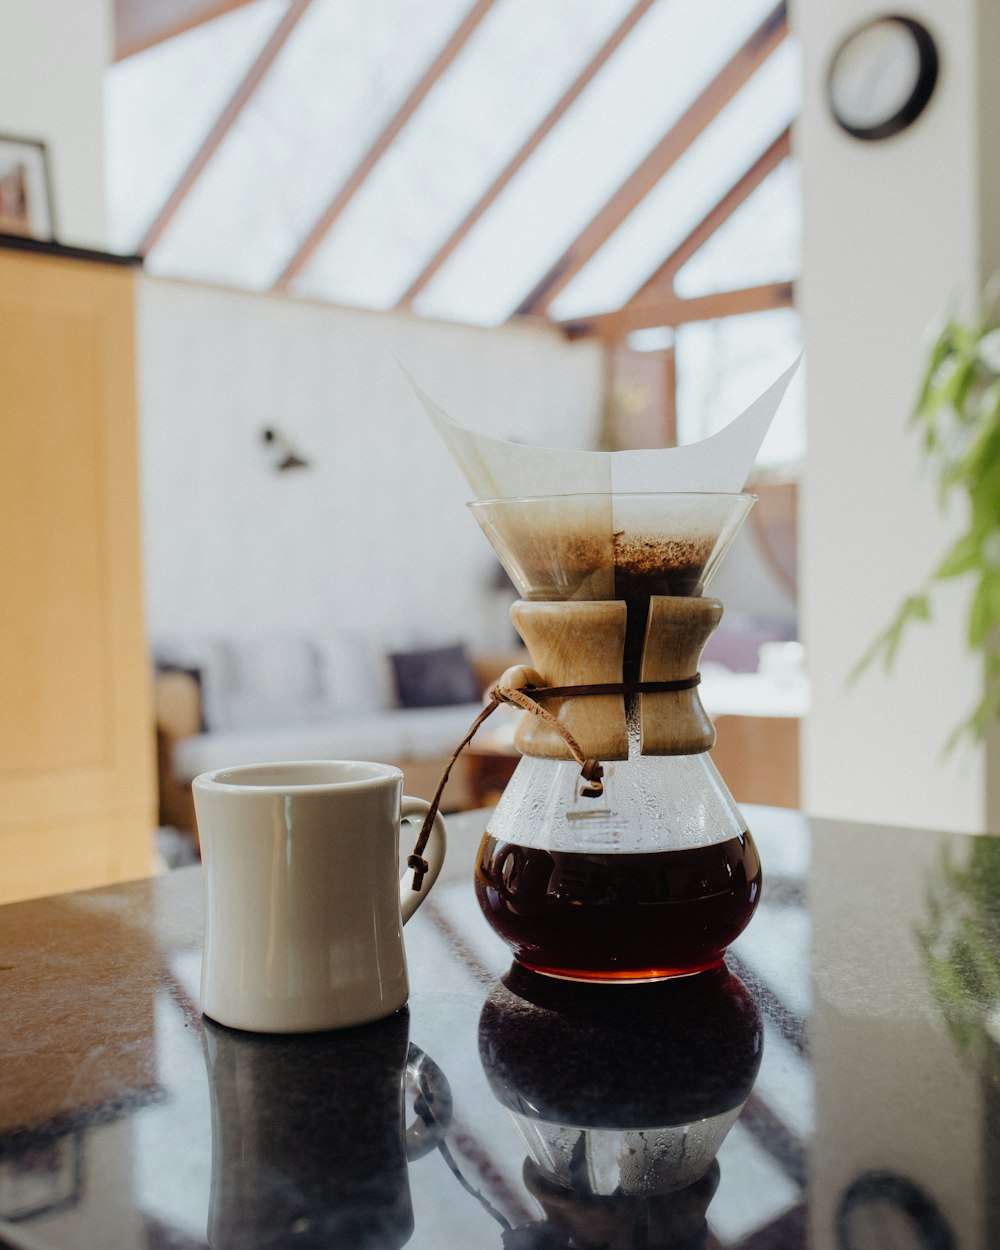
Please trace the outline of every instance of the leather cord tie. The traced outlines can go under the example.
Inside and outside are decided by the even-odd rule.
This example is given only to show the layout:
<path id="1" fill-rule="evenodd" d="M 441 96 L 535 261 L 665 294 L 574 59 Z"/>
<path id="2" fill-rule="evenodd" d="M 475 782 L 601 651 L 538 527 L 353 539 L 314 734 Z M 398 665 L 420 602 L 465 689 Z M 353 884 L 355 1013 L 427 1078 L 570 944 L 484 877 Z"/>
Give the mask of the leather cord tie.
<path id="1" fill-rule="evenodd" d="M 625 683 L 601 683 L 561 686 L 513 688 L 496 684 L 489 690 L 489 700 L 451 756 L 442 774 L 406 866 L 414 872 L 412 890 L 419 892 L 429 867 L 423 855 L 453 765 L 484 722 L 502 702 L 539 717 L 562 738 L 581 770 L 581 777 L 586 784 L 580 788 L 580 797 L 597 798 L 603 794 L 603 766 L 598 758 L 587 758 L 570 731 L 540 704 L 542 700 L 590 695 L 624 695 L 666 693 L 692 689 L 700 683 L 700 673 L 690 677 L 673 681 Z"/>
<path id="2" fill-rule="evenodd" d="M 690 677 L 669 681 L 655 681 L 631 683 L 599 683 L 563 686 L 535 687 L 527 686 L 522 689 L 535 700 L 541 700 L 588 695 L 624 695 L 664 693 L 685 691 L 697 687 L 702 679 L 699 672 Z"/>

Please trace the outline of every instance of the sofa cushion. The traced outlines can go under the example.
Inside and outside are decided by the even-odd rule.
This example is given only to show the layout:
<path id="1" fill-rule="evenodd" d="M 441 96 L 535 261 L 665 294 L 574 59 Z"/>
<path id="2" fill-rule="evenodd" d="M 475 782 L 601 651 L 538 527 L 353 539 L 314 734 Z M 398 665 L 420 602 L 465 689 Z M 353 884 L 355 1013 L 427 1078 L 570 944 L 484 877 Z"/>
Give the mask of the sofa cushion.
<path id="1" fill-rule="evenodd" d="M 463 644 L 393 653 L 390 658 L 395 676 L 399 705 L 407 709 L 433 708 L 470 703 L 480 698 L 481 694 L 479 679 Z"/>
<path id="2" fill-rule="evenodd" d="M 416 709 L 400 709 L 396 712 L 404 758 L 429 758 L 435 756 L 448 756 L 467 735 L 475 719 L 484 710 L 481 702 Z M 500 707 L 486 723 L 490 729 L 502 722 L 504 709 Z"/>
<path id="3" fill-rule="evenodd" d="M 327 716 L 331 709 L 325 687 L 318 649 L 307 637 L 288 632 L 272 632 L 231 639 L 225 639 L 193 635 L 184 639 L 157 640 L 152 647 L 157 668 L 197 669 L 200 673 L 205 728 L 209 731 L 224 731 L 293 723 Z"/>
<path id="4" fill-rule="evenodd" d="M 219 728 L 234 730 L 296 723 L 323 715 L 328 711 L 317 649 L 305 637 L 287 633 L 269 633 L 229 641 L 226 645 L 225 683 Z"/>
<path id="5" fill-rule="evenodd" d="M 358 714 L 373 712 L 394 706 L 395 700 L 394 680 L 384 645 L 378 645 L 373 639 L 344 632 L 333 631 L 315 636 L 315 644 L 319 659 L 327 704 L 331 709 Z"/>
<path id="6" fill-rule="evenodd" d="M 179 782 L 187 783 L 200 773 L 243 764 L 316 759 L 357 759 L 381 762 L 433 758 L 449 754 L 465 735 L 482 705 L 478 703 L 441 708 L 414 710 L 391 709 L 362 716 L 340 712 L 318 720 L 288 725 L 202 733 L 181 740 L 174 745 L 172 764 L 174 774 Z"/>

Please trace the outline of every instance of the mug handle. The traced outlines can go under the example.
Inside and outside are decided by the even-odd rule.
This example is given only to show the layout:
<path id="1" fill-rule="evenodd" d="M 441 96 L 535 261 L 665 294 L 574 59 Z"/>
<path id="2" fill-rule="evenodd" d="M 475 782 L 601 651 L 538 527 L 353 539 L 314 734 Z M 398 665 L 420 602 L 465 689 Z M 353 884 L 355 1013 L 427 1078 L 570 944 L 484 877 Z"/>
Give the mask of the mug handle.
<path id="1" fill-rule="evenodd" d="M 414 1122 L 407 1126 L 405 1136 L 407 1162 L 416 1161 L 438 1147 L 446 1136 L 452 1117 L 452 1096 L 449 1082 L 440 1068 L 430 1056 L 420 1048 L 410 1042 L 405 1073 L 407 1089 L 413 1092 Z"/>
<path id="2" fill-rule="evenodd" d="M 439 874 L 443 865 L 446 848 L 446 828 L 441 814 L 436 812 L 424 854 L 429 866 L 420 890 L 416 891 L 412 889 L 409 869 L 400 882 L 400 897 L 402 920 L 404 925 L 414 913 L 427 895 Z M 422 821 L 432 804 L 420 798 L 404 795 L 401 802 L 401 819 L 416 818 Z"/>

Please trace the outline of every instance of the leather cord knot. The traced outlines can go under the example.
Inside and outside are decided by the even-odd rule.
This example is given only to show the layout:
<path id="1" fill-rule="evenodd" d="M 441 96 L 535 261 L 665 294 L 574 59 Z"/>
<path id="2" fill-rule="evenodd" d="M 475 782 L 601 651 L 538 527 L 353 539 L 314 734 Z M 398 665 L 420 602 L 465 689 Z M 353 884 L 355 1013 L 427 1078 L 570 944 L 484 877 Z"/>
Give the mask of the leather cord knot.
<path id="1" fill-rule="evenodd" d="M 609 695 L 676 692 L 694 688 L 700 681 L 700 674 L 674 681 L 655 682 L 586 684 L 574 686 L 526 688 L 522 689 L 495 684 L 489 691 L 489 699 L 483 710 L 476 718 L 468 733 L 452 754 L 439 782 L 432 802 L 423 822 L 414 850 L 406 862 L 414 874 L 412 888 L 419 891 L 429 866 L 421 854 L 426 845 L 450 772 L 461 751 L 468 745 L 481 725 L 501 703 L 507 703 L 539 717 L 562 738 L 574 759 L 581 767 L 581 777 L 585 783 L 580 790 L 581 797 L 597 798 L 603 795 L 603 766 L 598 758 L 587 758 L 569 730 L 541 705 L 542 700 L 593 694 Z"/>
<path id="2" fill-rule="evenodd" d="M 427 860 L 421 855 L 415 853 L 408 856 L 407 865 L 414 873 L 413 885 L 412 886 L 413 890 L 418 892 L 422 887 L 423 880 L 429 870 L 429 865 Z"/>
<path id="3" fill-rule="evenodd" d="M 581 789 L 581 797 L 600 797 L 603 793 L 603 766 L 599 759 L 591 757 L 586 760 L 581 769 L 581 777 L 590 784 Z"/>

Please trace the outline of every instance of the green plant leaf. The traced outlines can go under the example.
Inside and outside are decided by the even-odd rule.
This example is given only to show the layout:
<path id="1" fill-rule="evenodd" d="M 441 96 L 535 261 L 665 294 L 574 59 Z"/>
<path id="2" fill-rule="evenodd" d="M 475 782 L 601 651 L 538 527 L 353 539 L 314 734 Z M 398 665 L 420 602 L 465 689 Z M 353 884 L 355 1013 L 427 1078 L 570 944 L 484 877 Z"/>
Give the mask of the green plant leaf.
<path id="1" fill-rule="evenodd" d="M 908 623 L 915 620 L 929 621 L 931 616 L 929 598 L 925 593 L 907 596 L 892 622 L 877 638 L 848 675 L 847 683 L 850 687 L 873 663 L 881 657 L 884 670 L 890 671 Z"/>
<path id="2" fill-rule="evenodd" d="M 984 571 L 975 590 L 969 612 L 968 633 L 968 645 L 973 651 L 981 648 L 990 637 L 1000 620 L 1000 576 L 991 571 Z"/>
<path id="3" fill-rule="evenodd" d="M 981 560 L 980 541 L 975 533 L 965 533 L 952 547 L 933 573 L 933 579 L 945 580 L 959 576 L 978 566 Z"/>
<path id="4" fill-rule="evenodd" d="M 937 582 L 967 577 L 973 582 L 966 623 L 966 643 L 973 652 L 981 652 L 987 659 L 983 697 L 950 736 L 946 751 L 965 735 L 981 736 L 995 719 L 1000 719 L 1000 656 L 992 666 L 989 648 L 1000 640 L 1000 317 L 997 308 L 986 302 L 981 318 L 968 324 L 953 318 L 945 323 L 929 351 L 910 421 L 921 436 L 929 467 L 936 473 L 940 501 L 943 505 L 953 493 L 964 496 L 968 505 L 967 526 L 931 571 L 922 590 L 906 597 L 889 625 L 879 634 L 848 677 L 849 684 L 878 659 L 888 671 L 894 663 L 905 635 L 914 622 L 930 620 L 930 591 Z"/>

